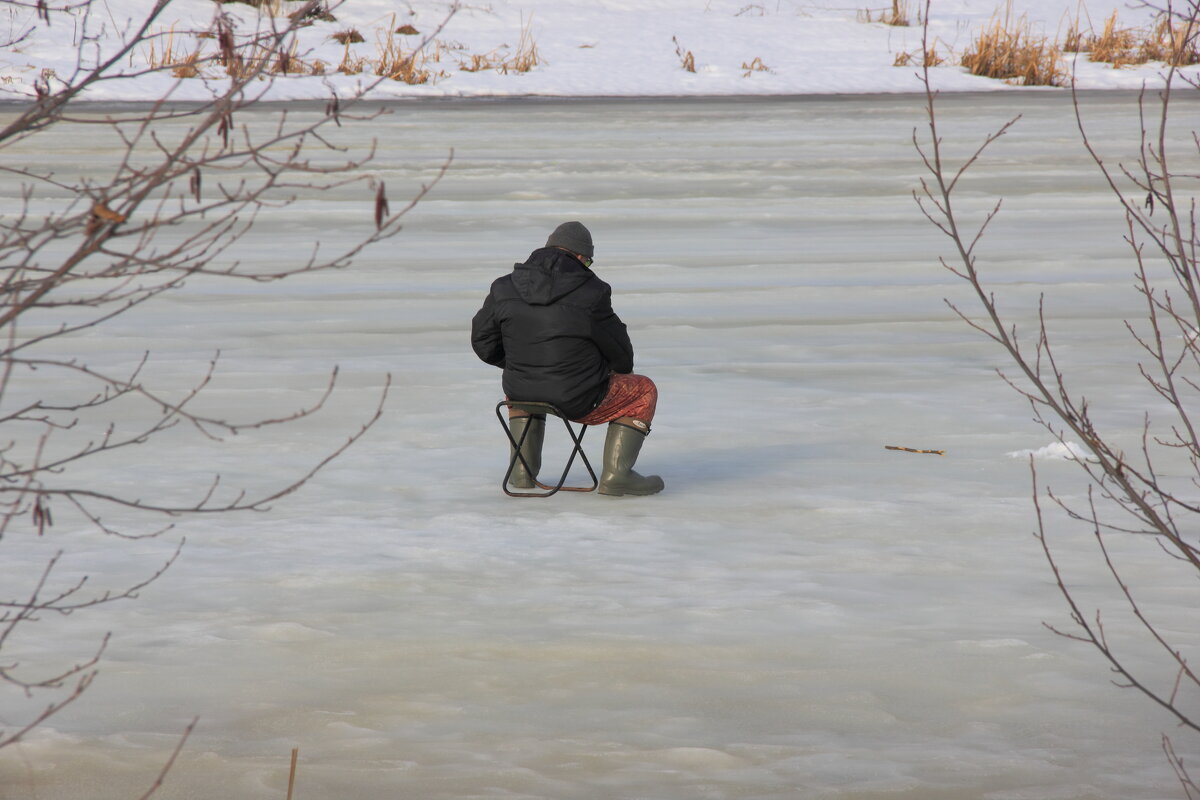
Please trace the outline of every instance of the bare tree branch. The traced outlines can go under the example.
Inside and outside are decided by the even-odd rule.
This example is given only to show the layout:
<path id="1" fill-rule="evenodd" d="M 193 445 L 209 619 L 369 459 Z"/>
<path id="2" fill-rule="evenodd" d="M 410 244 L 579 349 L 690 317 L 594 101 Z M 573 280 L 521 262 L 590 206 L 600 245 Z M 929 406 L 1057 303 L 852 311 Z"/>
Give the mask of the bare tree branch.
<path id="1" fill-rule="evenodd" d="M 0 87 L 24 101 L 0 126 L 0 173 L 20 186 L 0 224 L 0 455 L 0 546 L 14 546 L 88 530 L 118 539 L 152 539 L 170 533 L 179 517 L 266 510 L 300 488 L 369 432 L 382 415 L 392 381 L 388 375 L 372 409 L 324 449 L 270 485 L 231 485 L 218 473 L 179 480 L 169 489 L 139 486 L 119 475 L 102 486 L 87 465 L 114 454 L 166 445 L 165 435 L 193 435 L 215 447 L 234 436 L 283 427 L 322 413 L 340 385 L 338 368 L 296 408 L 265 408 L 241 420 L 202 410 L 222 363 L 219 349 L 182 390 L 163 391 L 148 373 L 151 353 L 131 354 L 132 368 L 92 364 L 76 347 L 80 337 L 202 278 L 272 283 L 305 273 L 349 267 L 364 249 L 399 234 L 404 218 L 446 175 L 453 153 L 403 203 L 389 200 L 381 178 L 371 172 L 375 144 L 351 150 L 340 141 L 343 126 L 368 123 L 386 112 L 360 102 L 386 75 L 368 81 L 352 96 L 336 96 L 320 111 L 258 113 L 256 103 L 297 57 L 295 34 L 310 14 L 339 5 L 321 0 L 296 0 L 287 16 L 229 11 L 218 2 L 206 27 L 188 34 L 211 36 L 215 46 L 201 62 L 223 76 L 199 78 L 210 95 L 203 102 L 173 103 L 179 81 L 151 102 L 99 113 L 80 102 L 99 86 L 153 75 L 174 68 L 165 61 L 134 66 L 139 50 L 162 45 L 173 0 L 152 0 L 135 20 L 115 20 L 101 0 L 0 0 L 0 7 L 38 15 L 10 36 L 10 46 L 71 18 L 78 41 L 69 75 L 42 75 L 26 87 Z M 48 665 L 23 658 L 24 640 L 36 623 L 135 598 L 180 558 L 181 539 L 170 556 L 140 577 L 105 588 L 103 575 L 64 578 L 63 549 L 48 557 L 39 570 L 0 588 L 0 690 L 16 691 L 40 704 L 24 717 L 0 724 L 0 748 L 17 742 L 85 694 L 96 674 L 109 637 L 76 659 Z M 314 234 L 291 263 L 267 262 L 238 255 L 262 215 L 335 192 L 358 192 L 362 213 L 361 235 L 331 247 Z M 17 156 L 69 130 L 114 154 L 90 177 L 73 174 L 70 164 L 44 167 Z M 157 791 L 196 723 L 192 722 L 144 797 Z M 418 51 L 441 32 L 445 19 L 418 45 Z"/>
<path id="2" fill-rule="evenodd" d="M 1072 502 L 1041 486 L 1031 458 L 1032 495 L 1037 524 L 1036 536 L 1067 609 L 1071 626 L 1044 625 L 1060 636 L 1088 644 L 1102 656 L 1121 688 L 1132 688 L 1169 713 L 1179 727 L 1200 733 L 1200 678 L 1186 651 L 1173 640 L 1173 627 L 1152 616 L 1127 578 L 1111 537 L 1151 537 L 1173 565 L 1200 576 L 1200 542 L 1194 533 L 1200 508 L 1200 439 L 1192 412 L 1200 396 L 1200 236 L 1196 222 L 1195 175 L 1177 172 L 1170 155 L 1178 140 L 1172 113 L 1172 87 L 1179 77 L 1175 66 L 1165 68 L 1164 87 L 1151 105 L 1144 90 L 1139 100 L 1140 144 L 1134 163 L 1110 165 L 1087 130 L 1077 91 L 1072 84 L 1073 109 L 1081 144 L 1108 186 L 1123 218 L 1135 277 L 1134 289 L 1143 300 L 1143 318 L 1124 325 L 1145 360 L 1132 366 L 1150 395 L 1142 429 L 1140 453 L 1131 457 L 1118 445 L 1117 438 L 1096 423 L 1090 399 L 1073 387 L 1049 331 L 1050 312 L 1043 297 L 1038 303 L 1036 328 L 1025 336 L 1004 317 L 979 268 L 979 250 L 988 227 L 1002 208 L 999 200 L 975 227 L 964 226 L 952 201 L 960 180 L 1020 118 L 1002 124 L 956 167 L 946 164 L 936 110 L 936 98 L 927 64 L 919 75 L 925 87 L 928 134 L 923 138 L 914 131 L 914 144 L 927 173 L 914 196 L 924 216 L 952 241 L 953 258 L 940 260 L 944 268 L 969 285 L 981 317 L 975 318 L 947 301 L 959 318 L 1000 347 L 1015 372 L 1000 376 L 1031 405 L 1035 421 L 1061 443 L 1083 448 L 1073 461 L 1089 484 L 1085 502 Z M 1110 630 L 1111 609 L 1087 608 L 1062 566 L 1043 515 L 1042 497 L 1049 498 L 1067 519 L 1086 524 L 1112 586 L 1114 606 L 1136 625 Z M 1200 1 L 1190 0 L 1184 4 L 1168 4 L 1158 9 L 1171 17 L 1191 42 L 1200 30 Z M 1168 738 L 1163 739 L 1164 750 L 1188 798 L 1200 795 Z M 1158 655 L 1157 668 L 1134 666 L 1147 650 Z M 1185 455 L 1190 472 L 1180 481 L 1179 454 Z M 1200 138 L 1193 130 L 1188 137 L 1200 152 Z M 925 0 L 926 37 L 930 2 Z"/>

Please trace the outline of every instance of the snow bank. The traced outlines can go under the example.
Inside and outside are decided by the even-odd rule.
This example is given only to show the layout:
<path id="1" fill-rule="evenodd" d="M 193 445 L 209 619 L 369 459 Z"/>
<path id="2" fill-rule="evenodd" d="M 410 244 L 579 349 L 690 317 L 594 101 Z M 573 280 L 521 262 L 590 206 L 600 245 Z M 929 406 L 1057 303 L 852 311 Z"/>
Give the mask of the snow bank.
<path id="1" fill-rule="evenodd" d="M 335 21 L 318 21 L 298 32 L 296 54 L 309 70 L 320 61 L 326 74 L 281 77 L 262 85 L 264 98 L 279 100 L 318 99 L 350 94 L 379 80 L 369 68 L 356 76 L 337 72 L 342 62 L 374 63 L 387 45 L 411 52 L 425 37 L 430 39 L 421 68 L 429 73 L 428 81 L 413 85 L 389 78 L 370 89 L 373 98 L 548 96 L 684 96 L 902 93 L 922 90 L 914 68 L 894 66 L 899 55 L 920 50 L 922 30 L 916 23 L 916 2 L 907 3 L 914 24 L 904 28 L 866 21 L 865 10 L 852 4 L 791 0 L 659 0 L 655 2 L 618 2 L 614 0 L 494 0 L 486 4 L 465 4 L 447 20 L 451 3 L 414 0 L 398 5 L 387 0 L 357 0 L 334 7 Z M 32 97 L 34 81 L 70 77 L 81 40 L 107 53 L 142 20 L 147 5 L 141 0 L 93 0 L 90 15 L 82 8 L 51 12 L 48 26 L 33 11 L 10 10 L 9 38 L 22 38 L 0 55 L 0 88 L 13 100 Z M 136 51 L 120 69 L 142 70 L 149 61 L 162 62 L 169 48 L 176 64 L 195 51 L 212 52 L 215 42 L 196 35 L 211 28 L 217 9 L 235 21 L 239 33 L 247 34 L 272 22 L 248 6 L 207 0 L 175 0 L 150 30 L 163 38 Z M 933 3 L 929 26 L 935 49 L 949 60 L 932 71 L 937 89 L 944 91 L 988 91 L 1013 89 L 1005 83 L 971 76 L 953 62 L 1006 4 L 995 0 L 951 0 Z M 1121 26 L 1145 25 L 1150 12 L 1128 9 L 1120 2 L 1037 2 L 1018 0 L 1011 3 L 1013 17 L 1024 16 L 1035 33 L 1059 40 L 1071 25 L 1100 28 L 1108 14 L 1118 10 Z M 128 80 L 101 83 L 86 94 L 92 100 L 149 100 L 169 91 L 175 100 L 204 100 L 224 84 L 214 67 L 207 78 L 174 79 L 169 71 Z M 1080 59 L 1074 66 L 1080 87 L 1088 89 L 1135 89 L 1161 81 L 1162 64 L 1121 69 Z M 496 68 L 465 72 L 462 65 L 510 62 L 524 48 L 536 47 L 537 63 L 530 71 Z M 354 28 L 364 41 L 343 45 L 333 37 Z M 417 35 L 389 35 L 401 26 L 411 26 Z"/>

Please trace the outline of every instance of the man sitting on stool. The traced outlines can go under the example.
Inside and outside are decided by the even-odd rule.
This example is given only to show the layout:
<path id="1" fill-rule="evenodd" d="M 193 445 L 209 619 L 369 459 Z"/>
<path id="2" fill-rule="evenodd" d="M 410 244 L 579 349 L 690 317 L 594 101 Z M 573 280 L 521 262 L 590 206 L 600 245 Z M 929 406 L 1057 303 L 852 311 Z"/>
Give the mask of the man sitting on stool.
<path id="1" fill-rule="evenodd" d="M 611 287 L 590 271 L 594 251 L 590 231 L 578 221 L 559 224 L 542 248 L 535 250 L 524 263 L 515 264 L 512 272 L 495 280 L 483 305 L 472 320 L 472 347 L 481 360 L 503 369 L 502 384 L 507 400 L 548 402 L 559 408 L 573 421 L 591 426 L 609 422 L 598 492 L 608 495 L 651 495 L 665 487 L 659 476 L 643 476 L 632 470 L 655 413 L 658 389 L 648 377 L 633 374 L 633 349 L 625 326 L 611 307 Z M 518 458 L 510 479 L 515 488 L 532 489 L 540 466 L 545 417 L 510 408 L 510 426 L 515 440 L 529 427 L 521 453 L 530 470 L 526 470 Z"/>

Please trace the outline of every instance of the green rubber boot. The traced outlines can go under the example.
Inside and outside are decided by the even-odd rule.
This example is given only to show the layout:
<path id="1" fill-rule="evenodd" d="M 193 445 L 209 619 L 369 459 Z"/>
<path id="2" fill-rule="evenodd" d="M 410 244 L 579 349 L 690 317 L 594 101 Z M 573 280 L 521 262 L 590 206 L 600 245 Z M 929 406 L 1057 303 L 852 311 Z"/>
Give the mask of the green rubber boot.
<path id="1" fill-rule="evenodd" d="M 520 451 L 529 467 L 528 471 L 519 458 L 514 465 L 509 481 L 512 486 L 519 489 L 536 489 L 536 478 L 540 469 L 545 425 L 545 417 L 527 416 L 510 418 L 509 423 L 513 439 L 520 442 L 522 434 L 529 427 Z M 510 445 L 510 459 L 514 449 Z"/>
<path id="2" fill-rule="evenodd" d="M 637 459 L 643 442 L 647 434 L 628 425 L 614 422 L 609 424 L 604 451 L 603 473 L 598 488 L 599 493 L 614 496 L 633 495 L 640 496 L 656 494 L 664 489 L 664 482 L 658 475 L 643 476 L 632 469 Z"/>

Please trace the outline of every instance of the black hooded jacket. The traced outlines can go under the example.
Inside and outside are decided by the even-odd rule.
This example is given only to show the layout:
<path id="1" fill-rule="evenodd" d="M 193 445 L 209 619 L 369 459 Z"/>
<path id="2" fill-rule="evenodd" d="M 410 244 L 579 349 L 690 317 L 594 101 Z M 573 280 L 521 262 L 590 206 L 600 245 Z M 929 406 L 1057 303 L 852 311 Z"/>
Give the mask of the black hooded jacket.
<path id="1" fill-rule="evenodd" d="M 504 369 L 502 384 L 506 396 L 512 400 L 546 401 L 557 405 L 571 418 L 583 417 L 599 404 L 607 390 L 610 372 L 631 373 L 633 368 L 633 349 L 624 324 L 611 308 L 611 288 L 569 253 L 553 247 L 535 250 L 524 264 L 515 264 L 513 272 L 494 281 L 489 294 L 472 321 L 472 347 L 482 361 Z"/>

